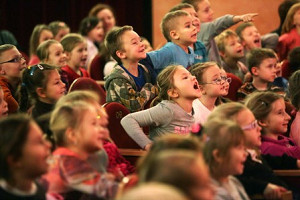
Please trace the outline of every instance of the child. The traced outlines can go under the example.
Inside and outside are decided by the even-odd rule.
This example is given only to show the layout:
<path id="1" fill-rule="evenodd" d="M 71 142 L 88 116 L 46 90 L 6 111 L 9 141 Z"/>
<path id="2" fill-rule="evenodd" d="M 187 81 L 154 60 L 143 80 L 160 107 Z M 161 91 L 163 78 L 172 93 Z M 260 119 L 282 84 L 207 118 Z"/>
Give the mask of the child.
<path id="1" fill-rule="evenodd" d="M 59 43 L 60 42 L 62 38 L 66 35 L 70 33 L 70 29 L 68 25 L 65 22 L 61 21 L 54 21 L 48 24 L 50 25 L 48 25 L 49 29 L 52 31 L 55 41 L 56 39 Z"/>
<path id="2" fill-rule="evenodd" d="M 176 149 L 172 149 L 170 150 L 164 150 L 151 157 L 139 172 L 139 176 L 142 175 L 140 182 L 142 183 L 147 182 L 155 182 L 167 184 L 175 187 L 185 194 L 190 200 L 198 200 L 202 199 L 209 200 L 215 199 L 214 196 L 214 192 L 209 182 L 209 175 L 207 167 L 203 159 L 202 153 L 196 151 Z"/>
<path id="3" fill-rule="evenodd" d="M 244 51 L 243 47 L 240 42 L 239 38 L 236 33 L 231 30 L 226 30 L 219 35 L 215 38 L 217 46 L 218 46 L 219 52 L 222 59 L 222 65 L 225 71 L 233 74 L 240 78 L 242 80 L 244 80 L 244 77 L 248 71 L 247 67 L 241 62 L 239 60 L 244 57 Z"/>
<path id="4" fill-rule="evenodd" d="M 193 110 L 192 106 L 193 100 L 201 96 L 201 92 L 196 78 L 189 73 L 183 66 L 177 65 L 172 65 L 165 68 L 158 76 L 157 83 L 159 90 L 158 98 L 163 101 L 159 103 L 159 104 L 152 108 L 125 116 L 121 121 L 122 126 L 132 139 L 142 148 L 148 151 L 154 138 L 163 135 L 173 133 L 181 135 L 185 135 L 189 134 L 191 125 L 194 123 Z M 144 126 L 150 126 L 150 139 L 145 135 L 142 128 Z"/>
<path id="5" fill-rule="evenodd" d="M 2 88 L 4 95 L 4 100 L 7 102 L 8 106 L 8 111 L 9 113 L 13 113 L 17 112 L 18 108 L 19 108 L 18 99 L 17 89 L 20 83 L 21 77 L 21 72 L 26 66 L 26 62 L 24 58 L 14 45 L 6 44 L 0 46 L 0 85 Z"/>
<path id="6" fill-rule="evenodd" d="M 262 154 L 269 154 L 275 156 L 282 156 L 284 153 L 295 158 L 300 159 L 300 148 L 292 139 L 285 136 L 284 135 L 287 131 L 289 120 L 291 119 L 289 115 L 285 112 L 285 104 L 284 100 L 282 96 L 275 93 L 269 92 L 258 92 L 252 94 L 246 99 L 245 104 L 253 113 L 258 121 L 258 122 L 262 128 L 262 144 L 261 148 Z"/>
<path id="7" fill-rule="evenodd" d="M 218 48 L 213 38 L 223 31 L 237 23 L 242 21 L 245 22 L 253 21 L 253 18 L 258 14 L 253 13 L 242 15 L 237 15 L 235 16 L 231 15 L 227 15 L 220 17 L 213 21 L 213 11 L 210 4 L 209 0 L 182 0 L 183 3 L 188 3 L 194 6 L 198 16 L 201 23 L 200 31 L 197 36 L 197 39 L 203 42 L 208 52 L 210 61 L 214 61 L 221 65 L 221 60 Z"/>
<path id="8" fill-rule="evenodd" d="M 300 46 L 300 33 L 299 35 L 300 27 L 300 20 L 299 16 L 300 8 L 300 3 L 295 3 L 289 10 L 286 17 L 282 27 L 282 34 L 279 38 L 279 42 L 277 48 L 278 55 L 280 60 L 281 61 L 287 58 L 288 53 L 293 49 L 298 46 Z"/>
<path id="9" fill-rule="evenodd" d="M 42 115 L 52 111 L 57 100 L 64 95 L 66 91 L 65 84 L 61 80 L 59 72 L 57 68 L 53 66 L 45 64 L 39 64 L 37 65 L 31 66 L 25 69 L 22 76 L 21 100 L 22 104 L 20 106 L 20 110 L 25 111 L 28 109 L 28 105 L 30 105 L 30 101 L 28 99 L 28 94 L 31 100 L 34 102 L 34 106 L 32 110 L 32 117 L 36 119 Z"/>
<path id="10" fill-rule="evenodd" d="M 79 78 L 80 77 L 89 77 L 89 75 L 85 68 L 86 67 L 87 55 L 87 46 L 86 41 L 81 35 L 73 33 L 71 33 L 62 38 L 61 43 L 64 49 L 66 56 L 67 65 L 61 68 L 67 75 L 67 77 L 69 85 L 71 85 L 75 79 Z"/>
<path id="11" fill-rule="evenodd" d="M 232 175 L 238 175 L 243 173 L 244 165 L 246 158 L 246 153 L 244 145 L 245 141 L 245 137 L 239 125 L 229 120 L 210 120 L 205 123 L 203 132 L 208 136 L 209 140 L 205 144 L 203 152 L 205 160 L 209 167 L 212 178 L 212 183 L 216 190 L 216 199 L 249 199 L 249 198 L 244 188 L 240 182 Z"/>
<path id="12" fill-rule="evenodd" d="M 225 120 L 232 120 L 239 124 L 244 133 L 245 137 L 245 142 L 246 150 L 248 153 L 247 158 L 244 164 L 244 170 L 242 174 L 237 177 L 243 185 L 248 195 L 251 196 L 257 194 L 265 195 L 263 196 L 269 200 L 272 196 L 274 200 L 275 199 L 280 197 L 282 193 L 286 191 L 286 189 L 282 187 L 287 187 L 287 185 L 277 177 L 275 175 L 272 170 L 269 166 L 265 159 L 267 157 L 259 157 L 257 153 L 256 149 L 260 147 L 261 143 L 261 135 L 260 131 L 261 129 L 252 113 L 248 108 L 241 104 L 236 102 L 232 102 L 230 103 L 222 104 L 217 107 L 211 114 L 208 119 L 208 121 L 216 119 Z M 278 169 L 294 169 L 298 168 L 297 164 L 297 160 L 289 157 L 284 159 L 279 160 L 278 158 L 272 159 L 274 165 Z M 270 157 L 267 161 L 271 161 Z"/>
<path id="13" fill-rule="evenodd" d="M 30 47 L 29 52 L 30 59 L 28 65 L 34 65 L 39 63 L 40 61 L 37 56 L 36 53 L 38 45 L 44 41 L 51 39 L 53 39 L 53 35 L 51 31 L 47 25 L 43 24 L 39 24 L 34 27 L 34 28 L 30 38 L 30 42 L 29 47 Z"/>
<path id="14" fill-rule="evenodd" d="M 290 78 L 289 81 L 289 93 L 292 104 L 294 105 L 297 110 L 296 116 L 295 117 L 291 125 L 290 133 L 290 137 L 295 141 L 298 146 L 300 146 L 300 86 L 299 88 L 300 82 L 300 70 L 294 72 Z"/>
<path id="15" fill-rule="evenodd" d="M 35 181 L 38 177 L 47 172 L 48 167 L 47 160 L 50 153 L 50 144 L 43 137 L 42 132 L 36 123 L 27 116 L 18 114 L 20 115 L 13 115 L 1 120 L 0 125 L 0 158 L 1 162 L 0 169 L 0 199 L 46 199 L 45 194 L 46 190 L 43 188 Z"/>
<path id="16" fill-rule="evenodd" d="M 65 55 L 63 47 L 59 41 L 50 39 L 52 40 L 43 41 L 38 47 L 37 50 L 37 55 L 41 62 L 46 64 L 55 66 L 60 68 L 66 65 L 66 55 Z"/>
<path id="17" fill-rule="evenodd" d="M 8 105 L 4 98 L 4 93 L 1 86 L 0 87 L 0 118 L 5 117 L 8 115 Z"/>
<path id="18" fill-rule="evenodd" d="M 200 63 L 195 65 L 191 67 L 190 71 L 193 76 L 195 76 L 199 84 L 200 89 L 202 94 L 199 98 L 193 101 L 194 117 L 196 123 L 204 124 L 206 121 L 208 116 L 212 111 L 215 107 L 216 102 L 219 97 L 224 96 L 228 94 L 228 90 L 225 90 L 227 82 L 227 77 L 222 78 L 221 71 L 217 63 L 213 62 L 207 62 L 205 63 Z"/>
<path id="19" fill-rule="evenodd" d="M 181 3 L 172 8 L 169 12 L 177 11 L 178 10 L 182 10 L 188 12 L 192 17 L 192 24 L 196 27 L 197 31 L 198 34 L 200 30 L 200 22 L 196 12 L 193 6 L 189 4 L 185 3 Z M 194 51 L 195 55 L 195 63 L 208 61 L 208 56 L 206 52 L 207 52 L 204 44 L 199 40 L 198 40 L 190 46 Z"/>
<path id="20" fill-rule="evenodd" d="M 53 160 L 49 172 L 42 178 L 49 183 L 48 191 L 59 193 L 66 199 L 84 199 L 97 198 L 112 199 L 114 196 L 117 188 L 112 175 L 101 173 L 97 170 L 98 168 L 93 166 L 88 162 L 88 158 L 103 148 L 102 143 L 107 131 L 103 120 L 107 120 L 106 118 L 101 116 L 100 106 L 97 107 L 83 101 L 76 101 L 74 102 L 67 102 L 56 107 L 51 116 L 50 123 L 50 127 L 54 135 L 55 140 L 58 147 L 53 153 Z"/>
<path id="21" fill-rule="evenodd" d="M 257 90 L 260 91 L 272 91 L 284 94 L 283 88 L 277 87 L 272 84 L 274 80 L 277 76 L 276 74 L 277 68 L 277 57 L 274 51 L 270 49 L 262 48 L 256 48 L 251 50 L 247 56 L 247 62 L 249 70 L 253 78 L 252 82 L 248 82 L 244 83 L 238 91 L 237 96 L 238 100 L 242 100 L 249 94 Z"/>
<path id="22" fill-rule="evenodd" d="M 111 55 L 118 63 L 109 76 L 105 77 L 105 88 L 107 92 L 106 102 L 118 102 L 122 104 L 132 112 L 142 110 L 148 101 L 156 96 L 157 92 L 157 88 L 151 84 L 151 75 L 148 69 L 144 66 L 138 63 L 142 59 L 146 57 L 145 48 L 138 34 L 134 32 L 132 26 L 123 26 L 125 27 L 115 28 L 110 31 L 106 37 L 105 44 Z"/>
<path id="23" fill-rule="evenodd" d="M 87 42 L 87 47 L 88 55 L 87 62 L 87 66 L 89 66 L 92 60 L 98 53 L 98 48 L 100 44 L 103 40 L 104 38 L 104 34 L 103 25 L 102 21 L 95 17 L 86 17 L 81 21 L 79 29 L 79 33 L 83 36 L 84 36 Z"/>
<path id="24" fill-rule="evenodd" d="M 110 6 L 106 4 L 98 3 L 91 9 L 89 13 L 89 17 L 97 17 L 99 20 L 103 21 L 103 25 L 105 36 L 116 24 L 116 19 L 114 9 Z"/>
<path id="25" fill-rule="evenodd" d="M 176 11 L 167 13 L 162 20 L 161 25 L 162 32 L 167 42 L 161 49 L 147 53 L 147 58 L 141 61 L 141 63 L 145 64 L 148 68 L 153 69 L 156 75 L 163 69 L 170 64 L 174 64 L 181 65 L 187 68 L 196 63 L 194 50 L 189 46 L 193 45 L 197 40 L 197 28 L 193 24 L 193 19 L 191 15 L 185 11 L 181 10 Z"/>

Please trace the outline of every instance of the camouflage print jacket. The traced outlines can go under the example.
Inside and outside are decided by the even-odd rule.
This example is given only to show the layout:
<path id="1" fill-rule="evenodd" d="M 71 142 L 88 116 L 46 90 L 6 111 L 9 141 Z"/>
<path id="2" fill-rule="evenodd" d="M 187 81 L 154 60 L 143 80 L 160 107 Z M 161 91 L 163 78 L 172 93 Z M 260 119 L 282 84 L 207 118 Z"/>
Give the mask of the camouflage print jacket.
<path id="1" fill-rule="evenodd" d="M 144 65 L 139 64 L 144 70 L 144 77 L 146 83 L 140 91 L 138 91 L 135 82 L 131 76 L 127 73 L 118 65 L 115 66 L 111 74 L 105 78 L 106 100 L 106 102 L 118 102 L 122 104 L 130 110 L 130 112 L 135 112 L 143 109 L 146 103 L 151 99 L 155 97 L 158 93 L 157 87 L 151 84 L 151 76 L 148 69 Z"/>

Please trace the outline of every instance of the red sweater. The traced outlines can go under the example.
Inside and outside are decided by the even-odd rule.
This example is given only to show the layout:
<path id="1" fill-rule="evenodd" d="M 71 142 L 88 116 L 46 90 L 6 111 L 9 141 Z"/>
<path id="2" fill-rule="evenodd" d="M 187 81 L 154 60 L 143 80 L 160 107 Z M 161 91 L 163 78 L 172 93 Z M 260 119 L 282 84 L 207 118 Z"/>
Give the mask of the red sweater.
<path id="1" fill-rule="evenodd" d="M 81 67 L 79 68 L 81 75 L 78 75 L 70 66 L 66 65 L 67 66 L 62 67 L 62 70 L 66 72 L 68 81 L 68 84 L 71 85 L 74 80 L 80 77 L 90 77 L 86 69 L 85 69 Z"/>

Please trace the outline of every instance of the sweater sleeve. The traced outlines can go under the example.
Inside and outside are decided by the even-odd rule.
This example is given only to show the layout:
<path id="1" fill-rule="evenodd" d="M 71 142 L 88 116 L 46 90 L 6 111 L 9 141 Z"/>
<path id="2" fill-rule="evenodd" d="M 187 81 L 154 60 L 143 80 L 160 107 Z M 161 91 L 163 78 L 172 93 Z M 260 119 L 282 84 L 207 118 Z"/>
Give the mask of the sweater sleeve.
<path id="1" fill-rule="evenodd" d="M 210 40 L 214 39 L 214 37 L 218 35 L 223 31 L 235 24 L 233 21 L 233 15 L 225 15 L 223 16 L 218 18 L 211 22 L 202 23 L 200 28 L 200 32 L 198 34 L 198 39 L 204 43 L 206 47 L 208 45 L 209 45 Z"/>
<path id="2" fill-rule="evenodd" d="M 161 126 L 161 125 L 169 123 L 172 113 L 172 112 L 169 108 L 161 106 L 160 104 L 157 105 L 149 109 L 138 112 L 132 113 L 128 115 L 125 116 L 121 121 L 121 123 L 123 127 L 128 134 L 139 146 L 143 148 L 148 144 L 152 142 L 144 133 L 142 127 L 147 126 Z"/>
<path id="3" fill-rule="evenodd" d="M 128 82 L 127 82 L 120 78 L 116 78 L 116 79 L 111 80 L 108 86 L 107 91 L 107 96 L 106 98 L 107 102 L 118 102 L 122 104 L 126 107 L 132 112 L 135 112 L 140 110 L 143 109 L 144 105 L 151 99 L 155 97 L 158 92 L 156 86 L 152 85 L 151 83 L 147 83 L 144 85 L 140 91 L 136 91 L 132 85 Z"/>
<path id="4" fill-rule="evenodd" d="M 13 113 L 17 112 L 17 111 L 19 107 L 19 105 L 17 101 L 13 96 L 10 89 L 7 86 L 7 85 L 1 83 L 0 85 L 2 88 L 4 96 L 4 100 L 7 102 L 8 108 L 9 113 Z"/>

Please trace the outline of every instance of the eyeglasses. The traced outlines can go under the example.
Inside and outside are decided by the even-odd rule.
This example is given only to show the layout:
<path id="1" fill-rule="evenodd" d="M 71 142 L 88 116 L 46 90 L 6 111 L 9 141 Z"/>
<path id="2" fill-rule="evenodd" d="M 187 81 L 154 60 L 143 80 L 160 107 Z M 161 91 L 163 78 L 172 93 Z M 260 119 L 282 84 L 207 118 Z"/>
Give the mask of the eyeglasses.
<path id="1" fill-rule="evenodd" d="M 223 83 L 221 82 L 226 82 L 231 83 L 231 78 L 228 78 L 224 76 L 223 77 L 216 79 L 209 83 L 208 82 L 204 83 L 200 83 L 203 84 L 209 84 L 220 85 Z"/>
<path id="2" fill-rule="evenodd" d="M 254 121 L 247 125 L 241 127 L 241 128 L 243 131 L 247 130 L 251 130 L 255 129 L 259 126 L 257 120 Z"/>
<path id="3" fill-rule="evenodd" d="M 26 60 L 25 59 L 23 56 L 20 56 L 16 57 L 10 60 L 2 62 L 0 64 L 9 63 L 17 63 L 21 61 L 22 59 Z"/>

